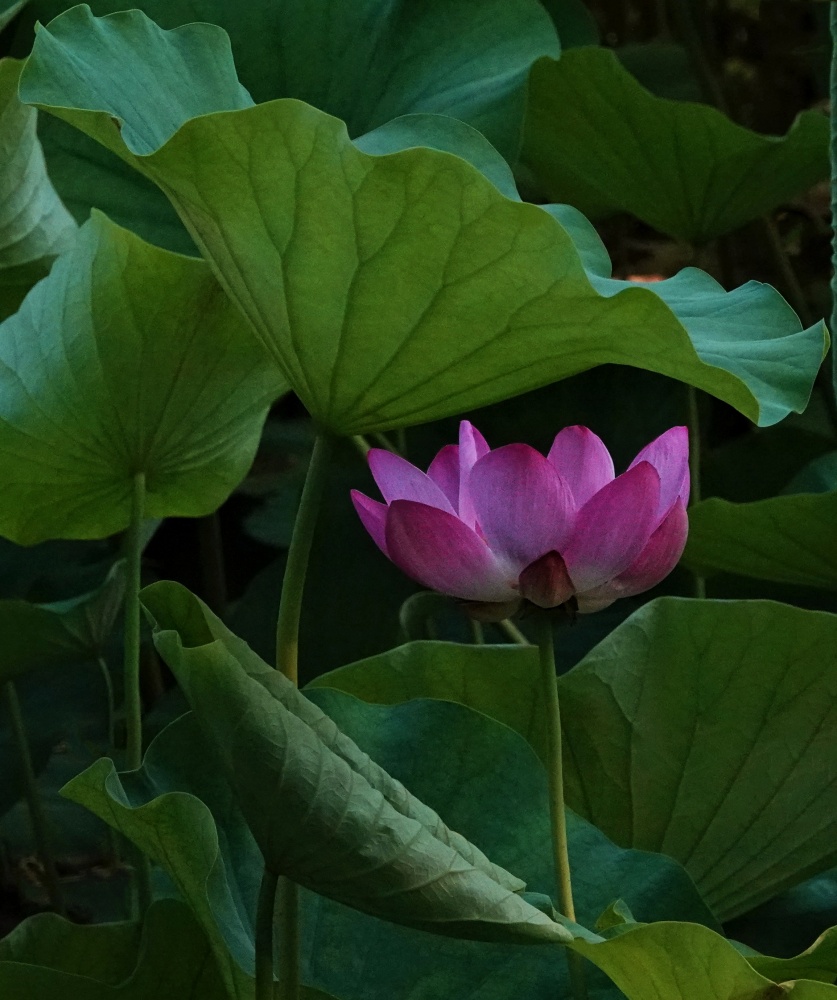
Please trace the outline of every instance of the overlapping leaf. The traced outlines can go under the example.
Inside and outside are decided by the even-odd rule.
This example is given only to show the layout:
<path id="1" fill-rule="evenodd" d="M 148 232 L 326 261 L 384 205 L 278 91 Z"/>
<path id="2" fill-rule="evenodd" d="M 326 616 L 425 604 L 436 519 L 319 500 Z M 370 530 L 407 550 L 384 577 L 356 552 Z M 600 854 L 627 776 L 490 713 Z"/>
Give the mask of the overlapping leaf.
<path id="1" fill-rule="evenodd" d="M 0 945 L 0 992 L 5 1000 L 159 1000 L 161 985 L 165 984 L 165 996 L 182 1000 L 229 1000 L 205 936 L 186 905 L 171 898 L 155 902 L 148 911 L 142 931 L 134 924 L 124 923 L 88 926 L 78 925 L 52 914 L 37 915 L 21 924 Z"/>
<path id="2" fill-rule="evenodd" d="M 22 63 L 12 59 L 1 59 L 0 64 L 0 216 L 0 320 L 13 313 L 30 287 L 46 274 L 53 258 L 72 241 L 76 226 L 54 190 L 46 171 L 43 154 L 36 134 L 37 112 L 19 101 L 17 91 Z M 16 4 L 0 15 L 0 29 L 6 16 L 13 15 L 22 5 Z"/>
<path id="3" fill-rule="evenodd" d="M 653 290 L 611 281 L 601 272 L 601 250 L 573 213 L 514 202 L 453 154 L 421 148 L 372 157 L 352 145 L 341 122 L 298 102 L 284 101 L 196 118 L 183 94 L 181 48 L 189 38 L 194 59 L 218 66 L 219 81 L 232 73 L 223 40 L 191 27 L 154 34 L 154 81 L 143 67 L 148 45 L 136 41 L 154 33 L 136 12 L 95 21 L 79 7 L 40 32 L 22 84 L 21 95 L 89 133 L 156 182 L 165 191 L 224 286 L 314 417 L 340 433 L 355 433 L 425 421 L 504 398 L 607 362 L 644 367 L 694 384 L 730 402 L 759 423 L 771 423 L 805 404 L 823 349 L 823 327 L 801 332 L 795 316 L 770 289 L 753 283 L 727 295 L 707 276 L 691 271 Z M 231 82 L 215 100 L 218 108 L 239 108 L 240 92 Z M 82 81 L 72 67 L 79 58 L 96 70 Z"/>
<path id="4" fill-rule="evenodd" d="M 236 969 L 252 967 L 252 922 L 263 861 L 225 782 L 215 751 L 191 714 L 172 724 L 150 747 L 142 771 L 117 776 L 109 765 L 100 763 L 72 783 L 68 791 L 148 850 L 165 867 L 213 941 L 220 963 L 243 990 L 249 981 Z M 339 692 L 319 691 L 313 695 L 347 734 L 445 813 L 467 837 L 481 841 L 502 864 L 520 868 L 534 890 L 551 891 L 553 880 L 545 774 L 525 742 L 511 730 L 461 706 L 426 700 L 392 708 L 366 705 Z M 366 916 L 314 894 L 303 893 L 304 981 L 348 1000 L 369 1000 L 437 995 L 489 1000 L 519 998 L 521 982 L 527 982 L 527 995 L 547 997 L 566 988 L 566 965 L 560 949 L 518 947 L 428 935 Z M 581 918 L 592 922 L 616 893 L 626 899 L 638 920 L 682 918 L 714 924 L 681 867 L 664 857 L 618 849 L 586 822 L 569 814 L 570 850 L 576 872 L 576 896 Z M 650 966 L 638 1000 L 646 998 L 655 958 L 652 946 L 642 960 Z M 603 998 L 616 996 L 591 970 L 591 978 Z M 602 944 L 600 937 L 578 929 L 588 942 Z M 715 936 L 716 947 L 732 949 Z M 187 639 L 195 638 L 187 618 Z"/>
<path id="5" fill-rule="evenodd" d="M 734 503 L 718 498 L 709 498 L 689 510 L 689 539 L 684 558 L 687 563 L 705 572 L 719 570 L 778 582 L 819 587 L 831 590 L 837 589 L 837 492 L 783 495 L 749 503 Z"/>
<path id="6" fill-rule="evenodd" d="M 647 92 L 609 50 L 591 47 L 572 50 L 558 61 L 543 59 L 533 67 L 523 155 L 552 199 L 571 203 L 590 217 L 626 210 L 667 235 L 697 243 L 706 242 L 772 210 L 829 176 L 828 120 L 816 112 L 803 112 L 785 138 L 763 136 L 737 125 L 719 111 L 705 105 L 658 98 Z"/>
<path id="7" fill-rule="evenodd" d="M 155 621 L 155 644 L 177 676 L 219 756 L 268 868 L 333 898 L 378 916 L 441 933 L 499 940 L 566 941 L 568 934 L 516 894 L 525 884 L 487 860 L 478 849 L 445 827 L 442 820 L 372 762 L 284 677 L 251 654 L 247 665 L 241 643 L 199 601 L 178 585 L 158 584 L 144 592 L 144 603 Z"/>
<path id="8" fill-rule="evenodd" d="M 618 843 L 669 854 L 685 865 L 712 907 L 725 918 L 744 911 L 837 861 L 833 846 L 836 772 L 826 764 L 837 732 L 837 711 L 834 707 L 837 617 L 766 602 L 699 602 L 663 598 L 638 611 L 559 682 L 565 729 L 568 802 Z M 500 647 L 462 648 L 450 643 L 418 642 L 322 676 L 314 687 L 334 687 L 377 703 L 396 704 L 415 697 L 445 698 L 466 704 L 518 730 L 544 758 L 546 725 L 534 650 Z"/>
<path id="9" fill-rule="evenodd" d="M 392 117 L 429 110 L 440 116 L 457 115 L 480 129 L 512 160 L 520 147 L 526 80 L 531 63 L 540 56 L 559 54 L 554 30 L 537 0 L 467 0 L 452 7 L 443 0 L 422 3 L 321 0 L 313 7 L 305 0 L 246 0 L 233 6 L 223 0 L 148 0 L 135 4 L 166 29 L 193 21 L 211 22 L 226 29 L 242 81 L 257 102 L 283 97 L 298 98 L 346 120 L 353 135 L 367 133 Z M 194 253 L 194 246 L 167 201 L 154 186 L 87 137 L 53 118 L 39 125 L 47 159 L 63 199 L 80 221 L 86 220 L 92 206 L 154 243 L 179 252 Z M 24 17 L 17 35 L 20 51 L 27 51 L 36 19 L 45 24 L 72 4 L 63 0 L 37 0 Z M 118 12 L 127 5 L 119 0 L 94 0 L 92 7 L 97 15 Z"/>
<path id="10" fill-rule="evenodd" d="M 835 844 L 837 805 L 837 769 L 831 765 L 837 724 L 837 617 L 765 601 L 711 602 L 664 598 L 643 607 L 559 682 L 565 719 L 568 801 L 617 841 L 672 855 L 687 867 L 709 904 L 724 919 L 747 910 L 789 886 L 837 863 Z"/>
<path id="11" fill-rule="evenodd" d="M 0 600 L 0 683 L 10 680 L 33 669 L 82 661 L 100 654 L 118 613 L 124 592 L 124 575 L 121 563 L 115 566 L 105 583 L 94 593 L 54 605 L 40 605 L 21 600 Z"/>
<path id="12" fill-rule="evenodd" d="M 30 292 L 20 310 L 0 327 L 0 458 L 5 472 L 0 489 L 0 533 L 25 545 L 51 537 L 78 538 L 100 537 L 122 529 L 128 522 L 134 474 L 146 474 L 147 516 L 198 515 L 213 511 L 245 474 L 253 457 L 267 407 L 282 387 L 235 310 L 202 262 L 161 251 L 97 215 L 83 226 L 71 250 L 63 254 L 48 277 Z"/>

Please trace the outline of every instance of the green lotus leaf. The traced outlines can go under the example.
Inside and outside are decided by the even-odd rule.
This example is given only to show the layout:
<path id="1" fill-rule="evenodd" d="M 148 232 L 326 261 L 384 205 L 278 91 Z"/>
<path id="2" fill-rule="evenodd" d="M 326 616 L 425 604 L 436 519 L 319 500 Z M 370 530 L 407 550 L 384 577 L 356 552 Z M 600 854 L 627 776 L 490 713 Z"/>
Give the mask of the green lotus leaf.
<path id="1" fill-rule="evenodd" d="M 218 754 L 269 868 L 319 892 L 376 915 L 443 933 L 488 939 L 566 941 L 568 934 L 516 894 L 525 884 L 490 862 L 479 850 L 446 827 L 438 815 L 415 799 L 362 752 L 283 675 L 269 667 L 224 627 L 203 603 L 177 584 L 159 583 L 143 591 L 143 601 L 154 622 L 156 646 L 178 678 Z M 278 786 L 284 794 L 267 796 L 264 791 Z M 345 818 L 334 828 L 336 814 Z"/>
<path id="2" fill-rule="evenodd" d="M 687 868 L 707 902 L 723 920 L 740 914 L 802 880 L 836 864 L 834 817 L 837 813 L 837 773 L 826 750 L 837 734 L 837 616 L 765 601 L 697 601 L 664 597 L 642 608 L 594 649 L 578 667 L 560 679 L 567 752 L 567 801 L 616 841 L 674 856 Z"/>
<path id="3" fill-rule="evenodd" d="M 592 218 L 624 210 L 671 237 L 702 244 L 771 211 L 829 176 L 828 118 L 816 112 L 803 112 L 785 137 L 763 136 L 736 124 L 718 110 L 702 104 L 683 102 L 653 96 L 622 66 L 613 51 L 589 46 L 569 51 L 558 61 L 542 58 L 532 69 L 523 156 L 552 200 L 568 202 Z"/>
<path id="4" fill-rule="evenodd" d="M 19 101 L 17 92 L 22 63 L 12 59 L 1 59 L 0 64 L 0 223 L 0 320 L 14 312 L 31 286 L 46 274 L 53 259 L 71 243 L 77 226 L 60 200 L 49 179 L 37 133 L 37 111 Z M 6 16 L 13 16 L 23 4 L 16 4 L 0 14 L 0 30 Z"/>
<path id="5" fill-rule="evenodd" d="M 102 586 L 93 593 L 56 604 L 39 605 L 22 600 L 0 600 L 0 683 L 11 680 L 31 670 L 43 667 L 77 663 L 100 655 L 121 607 L 125 583 L 122 563 L 117 563 Z"/>
<path id="6" fill-rule="evenodd" d="M 837 492 L 827 492 L 784 495 L 747 503 L 735 503 L 713 497 L 696 505 L 689 512 L 690 531 L 684 561 L 705 573 L 719 570 L 782 583 L 799 584 L 833 590 L 837 589 Z"/>
<path id="7" fill-rule="evenodd" d="M 591 228 L 571 209 L 543 208 L 510 199 L 458 155 L 419 147 L 385 155 L 368 155 L 351 142 L 342 123 L 302 103 L 284 100 L 243 109 L 224 40 L 199 25 L 163 33 L 136 11 L 95 20 L 85 8 L 75 8 L 40 31 L 21 84 L 21 95 L 93 136 L 158 184 L 167 194 L 225 289 L 246 315 L 259 339 L 317 421 L 340 433 L 360 433 L 426 421 L 496 401 L 608 362 L 647 368 L 695 385 L 722 398 L 759 423 L 769 424 L 804 406 L 824 349 L 824 327 L 802 331 L 794 314 L 772 289 L 753 282 L 730 294 L 701 272 L 689 271 L 650 290 L 609 279 L 609 263 Z M 191 70 L 193 62 L 215 66 L 216 106 L 225 112 L 190 117 L 206 69 Z M 82 78 L 73 68 L 79 59 L 96 70 Z"/>
<path id="8" fill-rule="evenodd" d="M 243 991 L 250 981 L 241 969 L 252 969 L 253 921 L 263 860 L 226 783 L 217 753 L 191 714 L 176 720 L 152 743 L 140 772 L 116 775 L 110 762 L 100 762 L 71 783 L 68 792 L 142 846 L 164 867 L 214 943 L 218 964 Z M 366 705 L 338 691 L 318 691 L 311 694 L 361 748 L 379 754 L 383 762 L 502 863 L 521 869 L 534 891 L 549 892 L 553 887 L 546 776 L 527 744 L 510 729 L 462 706 L 426 700 L 390 707 Z M 422 990 L 436 989 L 438 995 L 495 1000 L 518 998 L 522 981 L 536 995 L 567 990 L 566 963 L 561 948 L 511 946 L 430 935 L 371 917 L 303 890 L 302 903 L 303 980 L 311 986 L 353 1000 L 419 996 Z M 619 849 L 583 820 L 569 812 L 570 849 L 576 873 L 575 890 L 579 917 L 592 923 L 617 892 L 641 920 L 685 919 L 716 926 L 688 876 L 675 862 L 658 855 Z M 590 969 L 599 996 L 616 998 L 618 994 Z M 593 942 L 602 940 L 578 927 L 577 932 Z"/>
<path id="9" fill-rule="evenodd" d="M 668 854 L 685 865 L 712 909 L 726 919 L 837 863 L 833 842 L 834 770 L 823 764 L 824 750 L 837 729 L 837 711 L 834 707 L 837 616 L 761 601 L 718 602 L 663 598 L 643 607 L 602 642 L 574 669 L 558 679 L 563 708 L 568 803 L 619 844 Z M 465 647 L 443 642 L 415 642 L 321 676 L 308 689 L 336 688 L 369 701 L 388 704 L 429 697 L 461 702 L 513 728 L 546 760 L 546 723 L 535 649 L 503 646 Z"/>
<path id="10" fill-rule="evenodd" d="M 0 534 L 25 545 L 49 538 L 100 538 L 126 527 L 135 473 L 146 474 L 146 516 L 197 516 L 213 511 L 245 475 L 253 458 L 267 409 L 282 387 L 240 317 L 202 262 L 159 250 L 97 215 L 82 227 L 72 248 L 59 258 L 49 276 L 32 289 L 19 311 L 0 326 L 0 456 L 5 474 L 0 490 Z"/>
<path id="11" fill-rule="evenodd" d="M 197 20 L 221 26 L 228 34 L 242 82 L 257 103 L 281 97 L 301 99 L 346 121 L 353 137 L 374 129 L 393 117 L 420 112 L 434 112 L 436 117 L 455 115 L 480 129 L 512 162 L 517 157 L 521 140 L 526 82 L 532 61 L 543 55 L 559 55 L 554 28 L 537 0 L 463 0 L 453 7 L 444 0 L 428 0 L 420 4 L 387 0 L 318 0 L 315 8 L 306 0 L 245 0 L 232 6 L 224 0 L 142 0 L 135 5 L 167 29 Z M 105 149 L 57 119 L 48 118 L 39 125 L 48 163 L 64 202 L 81 222 L 88 218 L 91 205 L 155 244 L 180 252 L 194 253 L 194 244 L 161 192 Z M 35 22 L 46 23 L 72 5 L 63 0 L 33 1 L 16 34 L 17 51 L 28 52 Z M 92 9 L 98 16 L 118 12 L 126 6 L 121 0 L 93 0 Z"/>
<path id="12" fill-rule="evenodd" d="M 165 996 L 182 1000 L 227 1000 L 231 996 L 225 989 L 207 940 L 188 907 L 175 899 L 161 899 L 150 906 L 142 929 L 132 922 L 85 926 L 70 922 L 54 914 L 40 914 L 25 921 L 0 943 L 0 992 L 5 1000 L 159 1000 L 161 985 L 165 984 Z"/>

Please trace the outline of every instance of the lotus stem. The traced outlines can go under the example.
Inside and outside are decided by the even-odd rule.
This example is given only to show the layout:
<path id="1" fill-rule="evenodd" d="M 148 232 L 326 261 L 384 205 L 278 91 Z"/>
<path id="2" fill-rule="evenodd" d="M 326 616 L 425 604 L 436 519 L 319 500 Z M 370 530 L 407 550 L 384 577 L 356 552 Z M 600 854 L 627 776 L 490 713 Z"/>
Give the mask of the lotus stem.
<path id="1" fill-rule="evenodd" d="M 547 712 L 549 803 L 553 853 L 560 912 L 572 922 L 576 922 L 569 858 L 564 797 L 562 737 L 560 711 L 555 662 L 552 625 L 548 615 L 542 614 L 537 617 L 538 644 L 541 670 L 542 696 Z M 577 1000 L 587 1000 L 587 995 L 582 956 L 570 950 L 566 952 L 573 997 Z"/>
<path id="2" fill-rule="evenodd" d="M 305 580 L 314 533 L 328 472 L 328 464 L 332 449 L 331 437 L 325 432 L 319 432 L 316 438 L 304 486 L 288 552 L 282 588 L 276 633 L 276 667 L 292 682 L 298 684 L 298 653 L 300 621 Z"/>
<path id="3" fill-rule="evenodd" d="M 25 725 L 16 688 L 12 680 L 4 683 L 4 696 L 9 716 L 12 735 L 21 765 L 23 789 L 29 814 L 32 831 L 43 872 L 45 888 L 52 908 L 61 915 L 65 915 L 65 909 L 59 883 L 46 817 L 37 782 Z"/>
<path id="4" fill-rule="evenodd" d="M 197 528 L 202 580 L 204 596 L 208 605 L 217 616 L 224 617 L 227 607 L 227 585 L 222 533 L 219 513 L 216 511 L 211 514 L 198 520 Z"/>
<path id="5" fill-rule="evenodd" d="M 130 771 L 141 768 L 143 745 L 140 676 L 141 615 L 140 600 L 142 551 L 143 547 L 142 528 L 145 500 L 145 473 L 137 472 L 133 478 L 130 520 L 126 539 L 127 571 L 126 576 L 124 654 L 124 692 L 126 719 L 126 766 Z M 148 860 L 139 849 L 134 848 L 135 908 L 137 917 L 142 918 L 151 902 L 150 877 Z"/>
<path id="6" fill-rule="evenodd" d="M 524 646 L 532 645 L 522 631 L 515 626 L 513 622 L 508 619 L 504 619 L 498 623 L 498 626 L 513 643 Z"/>
<path id="7" fill-rule="evenodd" d="M 279 876 L 265 867 L 261 883 L 258 900 L 255 933 L 255 1000 L 274 1000 L 274 912 Z M 283 996 L 294 996 L 297 994 L 284 994 Z"/>
<path id="8" fill-rule="evenodd" d="M 314 533 L 324 491 L 332 448 L 332 438 L 326 431 L 318 431 L 301 497 L 285 568 L 276 632 L 276 666 L 293 684 L 298 684 L 298 655 L 300 622 L 305 581 Z M 278 880 L 280 953 L 282 957 L 280 972 L 280 995 L 283 1000 L 297 1000 L 299 989 L 298 889 L 291 880 L 283 877 Z M 273 979 L 272 948 L 272 915 L 277 889 L 277 879 L 266 872 L 260 896 L 257 930 L 257 1000 L 272 998 Z M 264 915 L 270 905 L 269 930 L 258 928 L 269 918 Z M 258 974 L 261 968 L 261 987 L 264 992 L 259 992 Z M 265 949 L 270 958 L 269 977 Z M 270 933 L 269 949 L 265 938 Z M 266 881 L 273 878 L 272 886 Z"/>
<path id="9" fill-rule="evenodd" d="M 145 474 L 139 471 L 133 478 L 131 513 L 126 541 L 127 557 L 127 572 L 125 606 L 124 675 L 126 722 L 126 762 L 128 769 L 134 770 L 140 768 L 142 761 L 142 711 L 140 681 L 140 604 L 142 545 L 141 530 L 145 496 Z"/>
<path id="10" fill-rule="evenodd" d="M 837 333 L 837 5 L 833 1 L 830 5 L 830 31 L 832 44 L 830 70 L 830 155 L 832 250 L 832 271 L 831 282 L 832 308 L 830 320 L 830 331 L 833 339 Z M 837 352 L 832 344 L 831 354 L 832 358 L 832 400 L 837 394 Z"/>

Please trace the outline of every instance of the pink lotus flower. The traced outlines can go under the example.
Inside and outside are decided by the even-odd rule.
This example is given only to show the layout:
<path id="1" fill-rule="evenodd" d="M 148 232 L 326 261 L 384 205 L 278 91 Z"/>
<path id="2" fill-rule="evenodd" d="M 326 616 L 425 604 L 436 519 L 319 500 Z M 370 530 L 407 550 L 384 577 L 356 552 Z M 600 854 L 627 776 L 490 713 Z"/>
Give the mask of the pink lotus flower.
<path id="1" fill-rule="evenodd" d="M 371 449 L 367 458 L 385 504 L 352 490 L 352 500 L 364 525 L 381 550 L 408 575 L 428 588 L 470 602 L 469 613 L 484 620 L 498 620 L 518 611 L 525 600 L 544 609 L 573 602 L 581 613 L 601 610 L 619 598 L 642 593 L 663 579 L 675 566 L 686 544 L 689 480 L 687 427 L 674 427 L 642 449 L 626 472 L 616 477 L 611 456 L 599 437 L 581 425 L 565 428 L 556 437 L 547 457 L 525 444 L 511 444 L 491 451 L 481 434 L 467 421 L 461 422 L 459 445 L 447 445 L 436 455 L 426 474 L 404 459 L 386 450 Z"/>

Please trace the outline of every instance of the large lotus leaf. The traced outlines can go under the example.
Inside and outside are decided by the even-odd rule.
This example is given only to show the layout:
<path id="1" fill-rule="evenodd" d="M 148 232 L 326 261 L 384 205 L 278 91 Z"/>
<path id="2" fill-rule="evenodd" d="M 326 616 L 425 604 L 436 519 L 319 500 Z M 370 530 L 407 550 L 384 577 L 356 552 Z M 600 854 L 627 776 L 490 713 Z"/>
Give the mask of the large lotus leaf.
<path id="1" fill-rule="evenodd" d="M 438 815 L 410 795 L 400 782 L 395 781 L 341 732 L 332 721 L 280 673 L 268 665 L 242 640 L 228 629 L 207 606 L 180 584 L 163 581 L 144 589 L 142 597 L 145 608 L 154 623 L 156 644 L 163 654 L 177 664 L 190 656 L 188 650 L 217 643 L 240 670 L 260 683 L 291 713 L 313 732 L 321 743 L 344 762 L 392 806 L 411 821 L 418 823 L 477 868 L 509 890 L 518 891 L 524 887 L 523 882 L 490 862 L 481 852 L 459 835 L 447 828 Z"/>
<path id="2" fill-rule="evenodd" d="M 532 756 L 521 740 L 507 729 L 457 705 L 417 701 L 396 708 L 364 705 L 337 692 L 313 691 L 313 696 L 346 732 L 469 835 L 480 840 L 493 857 L 520 870 L 532 888 L 550 891 L 549 836 L 543 773 L 539 768 L 537 785 L 530 777 Z M 703 919 L 677 884 L 674 868 L 664 875 L 661 856 L 627 851 L 616 869 L 598 832 L 570 814 L 571 859 L 580 920 L 590 923 L 615 895 L 623 896 L 639 919 L 662 921 L 622 932 L 618 948 L 598 936 L 581 931 L 572 945 L 609 974 L 629 998 L 664 997 L 668 1000 L 727 1000 L 770 996 L 771 984 L 710 927 L 668 921 Z M 310 981 L 340 989 L 346 1000 L 433 1000 L 440 995 L 473 1000 L 538 1000 L 569 995 L 562 957 L 543 949 L 515 949 L 471 943 L 433 940 L 344 910 L 327 901 L 308 898 L 303 929 Z M 620 996 L 589 969 L 592 995 L 607 998 Z M 451 782 L 447 775 L 455 766 L 458 780 Z M 521 768 L 521 755 L 531 763 Z"/>
<path id="3" fill-rule="evenodd" d="M 323 725 L 328 722 L 286 678 L 260 661 L 255 668 L 267 677 L 263 684 L 240 663 L 227 642 L 214 638 L 204 619 L 212 613 L 192 597 L 189 619 L 181 625 L 178 611 L 191 596 L 181 588 L 156 586 L 143 598 L 154 619 L 156 646 L 174 672 L 217 752 L 268 868 L 318 892 L 372 914 L 428 930 L 457 936 L 525 942 L 568 941 L 568 933 L 515 893 L 524 883 L 491 865 L 470 843 L 460 844 L 432 812 L 413 800 L 402 786 L 381 789 L 387 778 L 346 738 Z"/>
<path id="4" fill-rule="evenodd" d="M 1 59 L 0 64 L 0 215 L 0 320 L 14 312 L 31 286 L 46 274 L 52 261 L 72 240 L 76 227 L 72 218 L 58 197 L 49 179 L 37 133 L 37 111 L 18 101 L 17 90 L 22 63 L 12 59 Z M 16 5 L 0 15 L 0 29 L 5 15 L 21 6 Z"/>
<path id="5" fill-rule="evenodd" d="M 6 1000 L 158 1000 L 161 996 L 187 1000 L 227 1000 L 231 996 L 225 989 L 206 937 L 187 906 L 173 899 L 156 901 L 147 912 L 142 930 L 130 923 L 83 926 L 49 913 L 29 918 L 0 943 L 0 994 Z"/>
<path id="6" fill-rule="evenodd" d="M 20 311 L 0 325 L 0 457 L 5 472 L 0 490 L 0 533 L 24 545 L 52 537 L 77 538 L 101 537 L 124 528 L 129 519 L 133 477 L 139 472 L 146 473 L 146 516 L 197 516 L 213 511 L 248 471 L 267 409 L 280 387 L 263 354 L 203 262 L 158 250 L 97 214 L 79 231 L 77 242 L 55 264 L 50 274 L 29 293 Z"/>
<path id="7" fill-rule="evenodd" d="M 522 735 L 544 761 L 548 761 L 546 716 L 541 688 L 539 658 L 536 646 L 462 645 L 456 643 L 435 641 L 415 641 L 319 676 L 307 686 L 306 691 L 311 692 L 319 688 L 331 688 L 343 691 L 368 702 L 383 704 L 398 704 L 417 698 L 433 698 L 460 703 L 494 718 Z"/>
<path id="8" fill-rule="evenodd" d="M 148 749 L 142 771 L 117 776 L 109 762 L 100 762 L 69 785 L 69 793 L 146 849 L 165 868 L 213 941 L 220 966 L 243 991 L 249 981 L 236 967 L 252 969 L 252 922 L 263 862 L 260 853 L 233 801 L 215 751 L 190 713 L 169 726 Z M 316 696 L 353 739 L 380 753 L 389 766 L 441 808 L 449 809 L 450 821 L 504 862 L 519 864 L 534 889 L 551 890 L 552 880 L 546 777 L 526 743 L 511 730 L 461 706 L 428 701 L 390 708 L 365 705 L 339 692 L 315 692 Z M 527 983 L 526 999 L 559 996 L 567 967 L 560 949 L 482 943 L 428 935 L 370 917 L 303 891 L 304 980 L 348 1000 L 444 995 L 485 1000 L 517 1000 L 522 982 Z M 575 891 L 580 914 L 591 922 L 615 896 L 623 897 L 639 919 L 687 919 L 712 925 L 712 919 L 682 868 L 665 857 L 618 849 L 586 822 L 568 814 L 572 857 L 577 871 Z"/>
<path id="9" fill-rule="evenodd" d="M 642 608 L 594 649 L 574 670 L 559 679 L 566 741 L 567 792 L 569 804 L 620 844 L 667 853 L 685 865 L 712 907 L 726 919 L 837 862 L 833 845 L 834 773 L 828 748 L 837 731 L 837 710 L 834 706 L 837 617 L 764 601 L 704 602 L 665 598 Z M 309 688 L 336 688 L 373 702 L 396 704 L 418 696 L 460 701 L 517 730 L 545 758 L 545 722 L 535 650 L 503 647 L 460 647 L 452 643 L 416 642 L 319 677 Z M 559 657 L 562 633 L 556 633 Z"/>
<path id="10" fill-rule="evenodd" d="M 558 61 L 543 58 L 532 69 L 523 156 L 551 198 L 572 204 L 591 217 L 626 210 L 667 235 L 697 243 L 706 242 L 768 212 L 829 176 L 828 120 L 816 112 L 803 112 L 785 137 L 762 136 L 738 125 L 710 106 L 655 97 L 640 85 L 609 50 L 592 47 L 572 50 Z"/>
<path id="11" fill-rule="evenodd" d="M 601 246 L 572 212 L 523 204 L 506 197 L 471 165 L 448 152 L 417 147 L 388 155 L 368 155 L 351 143 L 342 123 L 298 101 L 284 101 L 193 118 L 180 51 L 188 37 L 194 61 L 213 38 L 190 27 L 155 34 L 153 80 L 147 70 L 125 71 L 145 58 L 148 24 L 138 12 L 96 20 L 79 7 L 40 31 L 21 84 L 21 95 L 91 134 L 161 186 L 259 338 L 315 418 L 340 433 L 355 433 L 420 422 L 490 403 L 610 361 L 650 369 L 696 385 L 724 399 L 758 422 L 768 424 L 805 405 L 823 350 L 823 327 L 801 332 L 795 315 L 771 289 L 754 283 L 728 294 L 701 272 L 690 271 L 653 289 L 611 280 L 602 271 Z M 203 55 L 228 80 L 233 72 L 217 39 Z M 217 107 L 237 108 L 241 91 L 230 82 Z M 94 68 L 82 78 L 74 69 L 77 59 Z"/>
<path id="12" fill-rule="evenodd" d="M 301 100 L 344 120 L 355 137 L 401 115 L 423 111 L 459 118 L 475 126 L 512 159 L 516 157 L 522 126 L 526 82 L 531 64 L 542 55 L 559 55 L 559 44 L 551 21 L 538 0 L 462 0 L 453 6 L 443 0 L 427 0 L 419 5 L 409 0 L 359 0 L 349 4 L 335 0 L 245 0 L 234 7 L 222 0 L 142 0 L 136 5 L 165 29 L 197 21 L 220 25 L 228 34 L 241 80 L 258 103 L 285 96 Z M 34 0 L 25 19 L 27 32 L 36 18 L 45 24 L 72 5 L 64 0 Z M 119 0 L 93 0 L 89 7 L 99 16 L 124 10 Z M 571 23 L 583 24 L 583 4 L 571 4 Z"/>
<path id="13" fill-rule="evenodd" d="M 57 604 L 41 605 L 21 600 L 0 600 L 0 682 L 11 680 L 28 671 L 42 667 L 76 663 L 100 655 L 120 608 L 124 592 L 124 567 L 119 563 L 114 568 L 105 583 L 96 592 Z"/>
<path id="14" fill-rule="evenodd" d="M 666 853 L 683 863 L 714 910 L 725 919 L 745 911 L 789 886 L 836 864 L 835 819 L 837 812 L 837 770 L 832 749 L 837 733 L 837 616 L 765 601 L 718 602 L 663 598 L 640 609 L 559 682 L 565 723 L 568 801 L 616 841 Z"/>
<path id="15" fill-rule="evenodd" d="M 734 503 L 718 498 L 711 498 L 696 505 L 689 512 L 689 538 L 684 558 L 688 564 L 705 572 L 720 570 L 771 581 L 812 586 L 837 591 L 837 492 L 784 495 L 747 503 Z"/>

